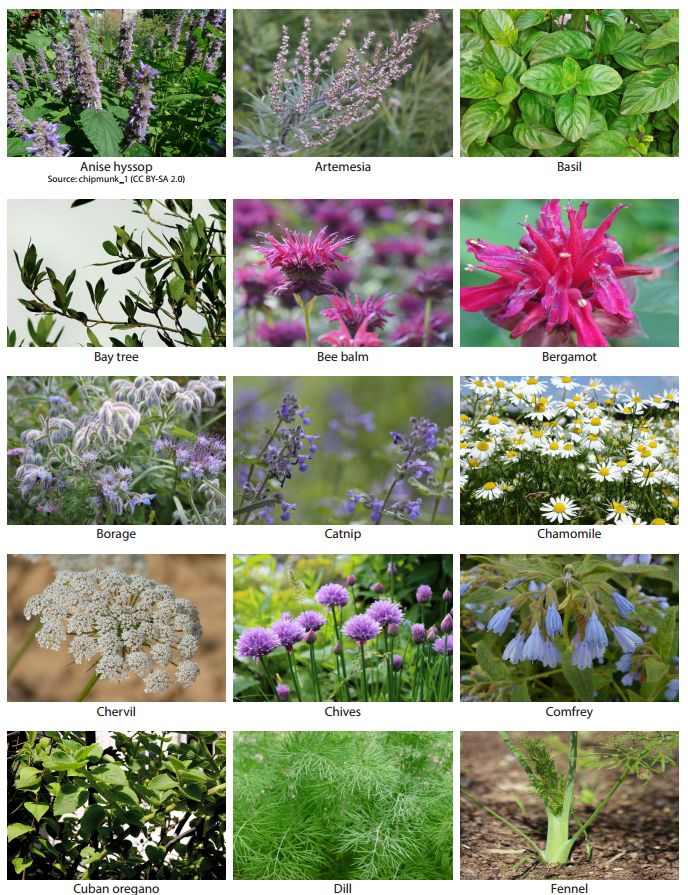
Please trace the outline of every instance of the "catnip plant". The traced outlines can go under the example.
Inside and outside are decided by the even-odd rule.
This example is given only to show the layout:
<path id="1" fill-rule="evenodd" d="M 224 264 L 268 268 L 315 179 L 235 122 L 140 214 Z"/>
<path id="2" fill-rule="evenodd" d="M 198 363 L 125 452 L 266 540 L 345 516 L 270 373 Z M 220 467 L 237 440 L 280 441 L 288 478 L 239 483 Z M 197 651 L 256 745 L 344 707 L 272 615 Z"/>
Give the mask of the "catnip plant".
<path id="1" fill-rule="evenodd" d="M 678 698 L 678 578 L 677 557 L 646 554 L 601 556 L 469 556 L 461 581 L 462 699 L 469 701 L 672 701 Z"/>
<path id="2" fill-rule="evenodd" d="M 8 12 L 8 155 L 32 157 L 98 156 L 110 157 L 209 156 L 225 154 L 226 59 L 225 10 L 141 10 L 115 24 L 116 13 L 104 10 L 72 10 L 44 9 L 28 16 L 19 9 Z"/>
<path id="3" fill-rule="evenodd" d="M 554 377 L 525 376 L 520 378 L 470 377 L 462 381 L 461 450 L 462 454 L 461 519 L 467 524 L 541 524 L 545 523 L 665 525 L 678 523 L 678 412 L 679 396 L 674 379 L 592 379 L 586 384 L 569 375 Z"/>
<path id="4" fill-rule="evenodd" d="M 527 776 L 533 791 L 539 797 L 547 823 L 546 843 L 543 849 L 526 830 L 497 811 L 464 786 L 461 791 L 462 796 L 479 806 L 526 842 L 529 853 L 545 864 L 567 864 L 576 843 L 585 840 L 588 848 L 588 860 L 592 857 L 594 837 L 594 823 L 623 784 L 634 776 L 646 782 L 654 775 L 663 775 L 668 767 L 677 762 L 678 734 L 674 732 L 637 732 L 609 735 L 588 747 L 579 747 L 579 732 L 568 733 L 568 759 L 566 768 L 562 771 L 556 764 L 556 753 L 543 738 L 524 736 L 514 737 L 505 731 L 498 734 Z M 576 785 L 581 761 L 610 771 L 612 782 L 604 794 L 582 801 Z M 579 817 L 579 801 L 593 810 L 584 822 Z"/>
<path id="5" fill-rule="evenodd" d="M 677 9 L 529 10 L 475 9 L 461 11 L 461 153 L 470 156 L 597 156 L 634 157 L 678 155 L 679 85 L 679 17 Z"/>
<path id="6" fill-rule="evenodd" d="M 309 701 L 451 701 L 453 697 L 453 624 L 452 593 L 447 585 L 439 595 L 426 581 L 410 588 L 392 556 L 387 565 L 386 584 L 379 580 L 364 582 L 354 574 L 324 582 L 312 594 L 304 581 L 291 572 L 288 604 L 302 610 L 297 614 L 283 610 L 269 627 L 235 625 L 240 698 Z M 286 656 L 288 684 L 276 669 L 284 669 Z M 412 565 L 409 570 L 409 580 L 418 580 Z"/>
<path id="7" fill-rule="evenodd" d="M 422 18 L 412 20 L 400 34 L 388 15 L 385 24 L 386 40 L 374 29 L 361 37 L 356 35 L 355 15 L 345 18 L 327 45 L 321 49 L 312 42 L 312 16 L 304 17 L 298 44 L 293 48 L 289 25 L 281 25 L 281 36 L 272 67 L 269 85 L 252 82 L 246 91 L 248 109 L 234 135 L 235 154 L 284 157 L 299 154 L 313 154 L 331 149 L 338 136 L 345 137 L 366 131 L 378 117 L 384 120 L 393 85 L 401 81 L 401 89 L 395 101 L 398 106 L 413 105 L 420 88 L 414 84 L 404 90 L 414 68 L 421 68 L 425 64 L 417 59 L 416 48 L 426 32 L 436 33 L 443 25 L 439 14 L 432 9 Z M 238 33 L 235 49 L 252 36 Z M 252 70 L 260 69 L 254 54 Z M 391 154 L 394 146 L 389 146 L 384 154 Z"/>
<path id="8" fill-rule="evenodd" d="M 226 257 L 225 252 L 226 200 L 209 199 L 212 210 L 208 220 L 195 210 L 191 199 L 164 200 L 134 199 L 133 212 L 141 216 L 148 235 L 114 225 L 113 240 L 104 240 L 101 248 L 111 260 L 93 262 L 93 266 L 110 268 L 113 274 L 122 278 L 116 296 L 108 295 L 110 290 L 101 276 L 96 282 L 86 281 L 87 296 L 75 296 L 75 269 L 62 279 L 38 254 L 40 250 L 31 239 L 22 256 L 15 250 L 14 254 L 21 281 L 29 296 L 17 300 L 37 321 L 27 320 L 30 347 L 59 347 L 63 330 L 53 331 L 59 319 L 74 321 L 84 328 L 84 344 L 100 348 L 104 332 L 113 347 L 135 347 L 161 343 L 168 347 L 213 347 L 226 345 Z M 11 347 L 24 345 L 26 340 L 8 329 L 7 344 Z M 86 199 L 73 201 L 72 209 L 96 201 Z M 158 336 L 152 344 L 148 335 Z M 114 332 L 123 334 L 121 339 L 114 336 Z"/>
<path id="9" fill-rule="evenodd" d="M 223 524 L 225 516 L 225 455 L 223 381 L 213 376 L 173 379 L 142 376 L 133 378 L 79 377 L 13 377 L 8 384 L 8 460 L 9 464 L 8 521 L 16 524 Z"/>
<path id="10" fill-rule="evenodd" d="M 224 880 L 226 876 L 226 734 L 212 731 L 182 732 L 11 731 L 8 735 L 8 879 L 13 880 Z"/>

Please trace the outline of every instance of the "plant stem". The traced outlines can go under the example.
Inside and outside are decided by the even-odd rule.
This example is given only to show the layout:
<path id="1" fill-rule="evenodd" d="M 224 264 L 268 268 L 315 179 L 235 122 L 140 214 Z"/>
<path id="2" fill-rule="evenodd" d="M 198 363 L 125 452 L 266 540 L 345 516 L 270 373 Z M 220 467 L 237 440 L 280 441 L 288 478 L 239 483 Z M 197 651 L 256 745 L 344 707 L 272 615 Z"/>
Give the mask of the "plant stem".
<path id="1" fill-rule="evenodd" d="M 544 860 L 543 854 L 535 842 L 519 827 L 510 821 L 502 815 L 495 811 L 475 796 L 462 789 L 461 794 L 465 796 L 483 809 L 489 814 L 499 820 L 514 832 L 526 841 L 535 852 L 540 860 Z"/>
<path id="2" fill-rule="evenodd" d="M 75 699 L 76 702 L 80 702 L 83 701 L 93 688 L 99 679 L 99 675 L 96 671 L 90 679 L 86 685 Z"/>
<path id="3" fill-rule="evenodd" d="M 341 661 L 343 677 L 346 678 L 347 674 L 344 653 L 344 648 L 341 640 L 340 631 L 336 615 L 336 609 L 333 605 L 332 610 L 337 642 L 341 651 L 339 658 Z"/>
<path id="4" fill-rule="evenodd" d="M 36 634 L 40 628 L 42 623 L 39 619 L 33 626 L 21 646 L 14 655 L 12 659 L 8 664 L 7 670 L 8 674 L 12 672 L 30 646 Z"/>
<path id="5" fill-rule="evenodd" d="M 322 696 L 319 682 L 316 662 L 315 658 L 314 645 L 309 643 L 311 670 L 313 685 L 313 689 L 315 697 L 318 701 L 322 701 Z"/>
<path id="6" fill-rule="evenodd" d="M 270 673 L 264 656 L 260 656 L 260 662 L 264 670 L 270 687 L 275 697 L 278 698 L 278 696 L 275 685 L 273 681 Z"/>
<path id="7" fill-rule="evenodd" d="M 311 347 L 310 316 L 310 303 L 304 303 L 303 307 L 304 323 L 306 343 L 306 347 Z"/>
<path id="8" fill-rule="evenodd" d="M 388 701 L 393 702 L 392 658 L 389 646 L 387 626 L 383 628 L 385 644 L 385 654 L 387 673 L 388 697 Z"/>
<path id="9" fill-rule="evenodd" d="M 299 680 L 293 663 L 292 654 L 290 650 L 287 651 L 288 662 L 290 670 L 297 694 L 298 699 L 301 703 L 302 699 L 302 695 Z"/>
<path id="10" fill-rule="evenodd" d="M 430 336 L 429 328 L 431 313 L 431 309 L 432 303 L 430 298 L 426 298 L 423 325 L 423 331 L 422 346 L 427 347 L 429 340 L 429 334 Z"/>
<path id="11" fill-rule="evenodd" d="M 365 657 L 364 648 L 363 644 L 360 644 L 362 677 L 363 683 L 364 699 L 367 703 L 368 699 L 368 693 L 366 673 L 365 664 Z"/>

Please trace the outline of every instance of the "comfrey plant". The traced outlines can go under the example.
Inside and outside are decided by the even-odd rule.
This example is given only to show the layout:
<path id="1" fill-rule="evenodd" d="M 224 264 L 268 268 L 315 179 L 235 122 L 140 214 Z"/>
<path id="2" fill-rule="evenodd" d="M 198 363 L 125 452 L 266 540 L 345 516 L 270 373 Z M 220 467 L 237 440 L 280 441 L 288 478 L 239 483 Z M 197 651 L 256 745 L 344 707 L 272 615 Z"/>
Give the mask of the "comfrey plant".
<path id="1" fill-rule="evenodd" d="M 39 624 L 35 634 L 36 641 L 43 648 L 58 650 L 66 643 L 73 662 L 79 664 L 92 662 L 92 675 L 75 700 L 80 701 L 86 698 L 101 678 L 117 683 L 135 676 L 141 678 L 146 694 L 162 694 L 175 682 L 186 689 L 193 684 L 201 670 L 193 660 L 202 631 L 197 609 L 189 600 L 176 598 L 170 587 L 112 568 L 103 570 L 93 569 L 86 572 L 62 571 L 41 594 L 29 598 L 24 611 L 25 619 L 39 618 Z M 174 669 L 172 677 L 166 669 L 170 664 Z"/>
<path id="2" fill-rule="evenodd" d="M 84 328 L 84 344 L 97 347 L 102 344 L 98 337 L 107 332 L 111 346 L 124 347 L 151 344 L 148 335 L 154 335 L 167 347 L 213 347 L 226 345 L 226 262 L 225 251 L 226 203 L 224 199 L 210 199 L 212 210 L 208 220 L 195 210 L 191 199 L 134 199 L 134 211 L 157 230 L 148 230 L 152 240 L 114 225 L 114 239 L 103 242 L 103 251 L 111 260 L 95 262 L 95 266 L 106 266 L 123 281 L 117 296 L 118 310 L 113 309 L 114 298 L 102 277 L 95 282 L 85 281 L 91 307 L 83 311 L 74 306 L 76 269 L 62 279 L 39 255 L 36 245 L 30 241 L 22 258 L 14 252 L 22 283 L 31 297 L 18 297 L 19 303 L 39 321 L 28 320 L 29 346 L 58 347 L 64 330 L 54 331 L 58 318 L 73 321 Z M 25 344 L 25 340 L 8 330 L 9 347 Z M 71 203 L 75 207 L 95 201 L 86 199 Z M 122 333 L 120 340 L 112 332 Z"/>
<path id="3" fill-rule="evenodd" d="M 452 592 L 446 587 L 440 597 L 427 583 L 416 587 L 414 607 L 408 612 L 397 601 L 383 597 L 386 587 L 380 582 L 362 584 L 355 575 L 347 575 L 343 584 L 334 581 L 322 584 L 313 596 L 303 583 L 292 575 L 292 592 L 302 606 L 317 606 L 317 610 L 306 608 L 294 618 L 290 612 L 283 612 L 270 628 L 258 627 L 243 629 L 236 642 L 236 656 L 240 661 L 260 664 L 268 686 L 262 690 L 280 702 L 290 699 L 290 687 L 280 681 L 272 660 L 279 660 L 284 650 L 296 700 L 419 701 L 451 701 L 453 697 L 453 629 Z M 390 597 L 394 597 L 395 588 L 406 589 L 404 581 L 391 572 L 389 576 Z M 298 672 L 299 663 L 306 671 L 307 687 Z M 426 627 L 426 614 L 429 622 L 435 616 L 435 623 Z"/>
<path id="4" fill-rule="evenodd" d="M 560 770 L 555 760 L 556 754 L 543 739 L 522 736 L 515 738 L 505 732 L 500 732 L 500 736 L 529 779 L 532 789 L 540 799 L 547 819 L 547 836 L 544 849 L 520 826 L 493 809 L 466 788 L 462 788 L 461 795 L 476 804 L 502 823 L 525 842 L 529 849 L 543 864 L 566 864 L 576 843 L 584 838 L 588 844 L 588 856 L 592 856 L 592 846 L 589 842 L 591 827 L 624 782 L 635 776 L 646 782 L 655 774 L 661 775 L 677 761 L 678 734 L 673 732 L 635 732 L 610 736 L 594 744 L 591 749 L 579 748 L 579 733 L 568 733 L 568 762 L 565 770 Z M 584 804 L 593 808 L 590 816 L 583 822 L 578 816 L 576 784 L 579 764 L 583 762 L 612 770 L 614 782 L 601 797 L 595 796 L 592 805 L 589 796 Z"/>
<path id="5" fill-rule="evenodd" d="M 674 660 L 678 650 L 678 609 L 658 587 L 670 594 L 678 592 L 678 572 L 672 557 L 642 555 L 598 557 L 479 557 L 462 577 L 461 595 L 464 653 L 462 657 L 462 698 L 472 701 L 564 700 L 647 701 L 672 700 L 678 691 L 678 668 Z"/>
<path id="6" fill-rule="evenodd" d="M 336 68 L 332 60 L 353 24 L 350 18 L 344 20 L 340 30 L 325 48 L 318 53 L 311 48 L 311 19 L 305 18 L 299 42 L 291 60 L 289 28 L 284 24 L 279 48 L 272 70 L 272 81 L 267 94 L 259 97 L 249 93 L 254 124 L 234 134 L 236 152 L 269 156 L 289 156 L 298 152 L 328 146 L 338 134 L 372 118 L 380 112 L 385 92 L 413 69 L 411 58 L 420 37 L 440 18 L 436 12 L 430 10 L 422 20 L 415 20 L 402 35 L 391 28 L 387 45 L 371 30 L 359 46 L 349 46 L 343 64 Z"/>
<path id="7" fill-rule="evenodd" d="M 224 383 L 213 376 L 181 381 L 143 376 L 130 380 L 46 378 L 12 379 L 9 386 L 9 461 L 12 467 L 13 484 L 9 491 L 9 522 L 69 524 L 159 523 L 170 524 L 222 524 L 224 520 L 224 438 L 212 430 L 225 417 L 220 396 Z"/>
<path id="8" fill-rule="evenodd" d="M 21 9 L 8 12 L 9 62 L 18 80 L 10 84 L 8 154 L 12 156 L 208 156 L 225 154 L 225 10 L 214 10 L 179 16 L 172 34 L 166 33 L 163 17 L 123 17 L 116 37 L 107 26 L 100 10 L 44 10 L 28 23 Z M 24 126 L 25 109 L 34 127 Z"/>
<path id="9" fill-rule="evenodd" d="M 477 268 L 470 264 L 466 270 L 481 270 L 499 274 L 498 279 L 489 285 L 461 287 L 461 308 L 466 311 L 484 313 L 491 322 L 510 331 L 511 339 L 521 338 L 524 346 L 577 345 L 583 347 L 609 346 L 609 338 L 626 338 L 643 333 L 631 306 L 635 297 L 632 279 L 630 286 L 622 282 L 638 276 L 657 276 L 659 271 L 648 267 L 626 263 L 622 248 L 608 232 L 618 214 L 625 206 L 619 205 L 595 228 L 585 228 L 587 202 L 582 202 L 577 210 L 569 205 L 566 210 L 569 226 L 562 225 L 559 199 L 546 202 L 534 227 L 527 223 L 522 224 L 525 232 L 517 248 L 495 245 L 473 238 L 467 240 L 468 249 L 480 263 Z"/>

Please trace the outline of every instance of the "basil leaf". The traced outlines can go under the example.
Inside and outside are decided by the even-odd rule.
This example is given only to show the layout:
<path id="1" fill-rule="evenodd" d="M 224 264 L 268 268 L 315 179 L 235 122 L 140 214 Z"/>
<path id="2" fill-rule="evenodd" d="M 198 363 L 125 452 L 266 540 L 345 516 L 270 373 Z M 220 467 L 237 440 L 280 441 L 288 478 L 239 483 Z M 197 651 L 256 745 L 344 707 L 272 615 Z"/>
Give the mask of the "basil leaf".
<path id="1" fill-rule="evenodd" d="M 601 95 L 614 91 L 622 84 L 622 79 L 621 75 L 609 66 L 603 65 L 592 65 L 582 71 L 577 84 L 576 89 L 579 94 L 590 96 Z"/>
<path id="2" fill-rule="evenodd" d="M 643 70 L 647 67 L 643 59 L 643 47 L 645 39 L 644 35 L 640 32 L 631 29 L 626 32 L 622 40 L 617 46 L 612 54 L 615 62 L 623 68 L 633 71 L 638 71 Z"/>
<path id="3" fill-rule="evenodd" d="M 615 157 L 626 156 L 629 148 L 625 137 L 619 131 L 604 131 L 581 144 L 578 148 L 578 156 L 583 157 Z"/>
<path id="4" fill-rule="evenodd" d="M 678 16 L 673 16 L 669 21 L 664 24 L 647 37 L 644 44 L 644 48 L 648 50 L 660 48 L 673 43 L 678 43 L 679 39 L 679 21 Z"/>
<path id="5" fill-rule="evenodd" d="M 505 114 L 503 107 L 493 100 L 483 100 L 472 105 L 464 112 L 461 122 L 461 144 L 465 149 L 474 142 L 485 142 L 492 132 L 500 123 Z"/>
<path id="6" fill-rule="evenodd" d="M 540 93 L 548 95 L 557 95 L 565 92 L 568 88 L 565 81 L 562 65 L 553 63 L 544 63 L 544 64 L 532 67 L 522 75 L 520 81 L 523 86 Z"/>
<path id="7" fill-rule="evenodd" d="M 547 21 L 547 14 L 540 10 L 527 10 L 518 16 L 515 22 L 515 26 L 519 31 L 523 31 Z"/>
<path id="8" fill-rule="evenodd" d="M 503 46 L 512 46 L 516 41 L 518 37 L 518 31 L 511 18 L 505 11 L 498 9 L 488 9 L 483 12 L 481 18 L 483 25 L 490 35 L 495 41 Z"/>
<path id="9" fill-rule="evenodd" d="M 526 90 L 519 95 L 518 104 L 525 124 L 545 125 L 543 126 L 553 128 L 555 124 L 555 116 L 554 112 L 556 101 L 551 97 Z"/>
<path id="10" fill-rule="evenodd" d="M 639 114 L 662 110 L 674 104 L 679 98 L 679 75 L 675 71 L 656 68 L 631 76 L 626 82 L 626 88 L 621 101 L 621 115 Z"/>
<path id="11" fill-rule="evenodd" d="M 595 51 L 598 56 L 610 54 L 620 42 L 623 37 L 625 29 L 624 13 L 618 9 L 606 9 L 598 13 L 593 11 L 588 18 L 588 23 L 596 39 Z"/>
<path id="12" fill-rule="evenodd" d="M 590 102 L 586 97 L 568 93 L 559 98 L 555 111 L 556 124 L 560 133 L 567 139 L 575 143 L 586 135 L 590 124 L 591 112 Z"/>
<path id="13" fill-rule="evenodd" d="M 501 88 L 501 83 L 492 72 L 474 69 L 462 69 L 460 81 L 460 95 L 465 98 L 480 99 L 488 98 L 494 96 Z"/>
<path id="14" fill-rule="evenodd" d="M 521 88 L 517 81 L 510 75 L 506 75 L 506 76 L 500 90 L 495 97 L 496 101 L 501 105 L 505 106 L 509 106 L 512 101 L 518 96 L 521 91 Z"/>
<path id="15" fill-rule="evenodd" d="M 533 65 L 556 58 L 570 56 L 574 58 L 587 59 L 592 56 L 593 48 L 592 39 L 587 35 L 577 31 L 558 31 L 551 33 L 543 33 L 534 45 L 529 56 L 529 62 Z"/>
<path id="16" fill-rule="evenodd" d="M 526 65 L 522 58 L 513 50 L 507 47 L 502 46 L 491 40 L 484 48 L 482 54 L 482 60 L 485 67 L 490 71 L 501 81 L 508 75 L 518 78 L 526 71 Z"/>
<path id="17" fill-rule="evenodd" d="M 547 149 L 555 147 L 563 142 L 564 138 L 557 132 L 541 126 L 518 123 L 513 130 L 513 135 L 516 141 L 522 145 L 534 150 L 538 150 Z"/>

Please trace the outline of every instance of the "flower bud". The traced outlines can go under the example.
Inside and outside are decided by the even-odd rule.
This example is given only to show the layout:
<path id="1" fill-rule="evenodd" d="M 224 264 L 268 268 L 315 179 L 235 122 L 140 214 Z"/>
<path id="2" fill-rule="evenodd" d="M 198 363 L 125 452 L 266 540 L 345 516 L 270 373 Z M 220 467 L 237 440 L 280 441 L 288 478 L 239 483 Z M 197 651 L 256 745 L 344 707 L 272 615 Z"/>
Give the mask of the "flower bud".
<path id="1" fill-rule="evenodd" d="M 400 625 L 392 623 L 388 625 L 388 632 L 389 636 L 393 637 L 397 635 L 399 630 L 399 626 Z"/>
<path id="2" fill-rule="evenodd" d="M 442 632 L 446 634 L 451 632 L 453 629 L 453 620 L 451 615 L 447 614 L 441 623 L 441 628 Z"/>
<path id="3" fill-rule="evenodd" d="M 342 651 L 341 643 L 338 640 L 333 647 L 333 651 L 336 655 L 340 655 Z"/>
<path id="4" fill-rule="evenodd" d="M 429 585 L 423 584 L 418 587 L 416 591 L 416 599 L 418 603 L 422 603 L 429 602 L 432 598 L 432 590 Z"/>
<path id="5" fill-rule="evenodd" d="M 317 639 L 317 631 L 313 629 L 309 629 L 305 637 L 305 642 L 310 645 L 315 643 Z"/>
<path id="6" fill-rule="evenodd" d="M 431 643 L 435 641 L 438 635 L 438 629 L 434 624 L 427 632 L 425 637 L 426 641 Z"/>
<path id="7" fill-rule="evenodd" d="M 357 579 L 355 575 L 352 574 L 348 576 L 347 577 L 345 582 L 348 587 L 352 587 L 353 586 L 357 583 Z"/>
<path id="8" fill-rule="evenodd" d="M 276 685 L 276 692 L 279 700 L 286 702 L 289 697 L 290 687 L 286 684 L 281 683 Z"/>
<path id="9" fill-rule="evenodd" d="M 447 602 L 448 602 L 452 601 L 453 597 L 452 593 L 449 589 L 445 589 L 442 595 L 442 599 Z"/>
<path id="10" fill-rule="evenodd" d="M 392 668 L 395 673 L 401 671 L 403 664 L 403 656 L 399 654 L 394 654 L 392 657 Z"/>
<path id="11" fill-rule="evenodd" d="M 376 594 L 382 594 L 384 591 L 384 585 L 379 582 L 375 582 L 371 587 L 371 591 Z"/>
<path id="12" fill-rule="evenodd" d="M 411 628 L 411 635 L 414 643 L 419 644 L 425 639 L 426 632 L 425 627 L 422 623 L 414 623 Z"/>

